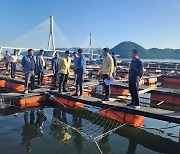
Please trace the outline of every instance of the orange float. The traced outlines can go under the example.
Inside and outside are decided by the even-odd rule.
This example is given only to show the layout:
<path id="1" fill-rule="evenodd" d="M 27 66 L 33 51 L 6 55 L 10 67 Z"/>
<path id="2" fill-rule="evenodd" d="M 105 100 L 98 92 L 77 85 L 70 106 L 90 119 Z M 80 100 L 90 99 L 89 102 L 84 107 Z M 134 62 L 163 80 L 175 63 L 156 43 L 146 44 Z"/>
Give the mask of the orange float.
<path id="1" fill-rule="evenodd" d="M 14 90 L 21 92 L 25 90 L 25 89 L 23 84 L 13 83 L 12 86 Z"/>
<path id="2" fill-rule="evenodd" d="M 43 102 L 47 100 L 47 96 L 43 95 L 44 96 L 36 96 L 24 98 L 20 99 L 16 104 L 20 106 L 21 107 L 27 107 L 38 106 L 40 102 Z"/>
<path id="3" fill-rule="evenodd" d="M 101 108 L 100 111 L 100 115 L 107 118 L 113 119 L 122 123 L 125 123 L 130 124 L 134 126 L 142 127 L 144 123 L 144 116 L 142 116 L 134 114 L 126 113 L 114 110 L 107 109 Z"/>
<path id="4" fill-rule="evenodd" d="M 111 86 L 111 93 L 113 94 L 117 94 L 128 95 L 129 93 L 129 89 L 127 89 L 119 87 Z"/>
<path id="5" fill-rule="evenodd" d="M 13 90 L 21 92 L 24 91 L 24 85 L 23 84 L 15 83 L 8 81 L 5 82 L 5 87 L 10 89 L 14 89 Z"/>
<path id="6" fill-rule="evenodd" d="M 6 81 L 4 80 L 0 80 L 0 88 L 4 88 L 5 87 Z"/>
<path id="7" fill-rule="evenodd" d="M 44 76 L 43 79 L 42 83 L 45 84 L 52 83 L 52 77 L 50 76 Z"/>
<path id="8" fill-rule="evenodd" d="M 76 101 L 66 99 L 61 97 L 55 96 L 53 100 L 58 103 L 63 104 L 66 106 L 73 107 L 84 108 L 84 104 L 79 102 L 74 102 Z"/>
<path id="9" fill-rule="evenodd" d="M 180 84 L 180 77 L 178 78 L 179 77 L 175 77 L 171 76 L 173 77 L 163 77 L 163 82 L 166 83 L 179 84 Z"/>
<path id="10" fill-rule="evenodd" d="M 175 95 L 168 95 L 166 92 L 165 94 L 161 93 L 157 93 L 153 92 L 155 93 L 151 93 L 151 100 L 158 101 L 163 101 L 167 103 L 173 104 L 180 105 L 180 97 Z"/>

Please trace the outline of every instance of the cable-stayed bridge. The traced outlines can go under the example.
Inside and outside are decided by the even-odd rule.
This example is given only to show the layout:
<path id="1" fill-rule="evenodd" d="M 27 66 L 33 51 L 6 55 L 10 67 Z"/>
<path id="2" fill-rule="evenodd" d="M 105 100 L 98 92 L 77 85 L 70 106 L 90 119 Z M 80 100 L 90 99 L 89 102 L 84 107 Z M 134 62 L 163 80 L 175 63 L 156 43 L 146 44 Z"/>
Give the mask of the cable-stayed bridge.
<path id="1" fill-rule="evenodd" d="M 53 19 L 53 16 L 50 16 L 50 19 L 45 20 L 45 21 L 38 25 L 33 28 L 27 32 L 23 34 L 11 41 L 6 43 L 1 44 L 1 41 L 0 44 L 0 51 L 10 49 L 26 50 L 30 48 L 37 50 L 42 49 L 55 51 L 55 48 L 56 46 L 62 48 L 70 48 L 71 46 L 70 42 L 68 40 L 65 36 L 62 31 Z"/>

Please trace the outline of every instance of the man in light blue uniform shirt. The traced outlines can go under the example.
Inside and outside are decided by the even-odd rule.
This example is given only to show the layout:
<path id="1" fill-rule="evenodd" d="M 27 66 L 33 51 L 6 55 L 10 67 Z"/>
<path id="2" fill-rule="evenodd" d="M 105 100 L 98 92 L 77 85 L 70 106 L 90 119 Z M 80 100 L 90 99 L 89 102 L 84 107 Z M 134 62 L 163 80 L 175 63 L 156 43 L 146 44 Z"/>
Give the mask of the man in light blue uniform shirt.
<path id="1" fill-rule="evenodd" d="M 73 68 L 74 72 L 74 81 L 73 85 L 75 85 L 76 84 L 77 74 L 75 70 L 76 66 L 77 67 L 79 56 L 78 58 L 78 53 L 76 52 L 73 53 L 74 59 L 74 64 Z"/>
<path id="2" fill-rule="evenodd" d="M 78 93 L 80 90 L 80 94 L 79 96 L 82 96 L 83 94 L 83 76 L 86 72 L 86 59 L 84 55 L 83 56 L 83 51 L 82 49 L 78 49 L 78 54 L 79 56 L 77 65 L 75 69 L 74 69 L 77 75 L 76 84 L 76 91 L 74 95 L 72 96 L 78 96 Z"/>

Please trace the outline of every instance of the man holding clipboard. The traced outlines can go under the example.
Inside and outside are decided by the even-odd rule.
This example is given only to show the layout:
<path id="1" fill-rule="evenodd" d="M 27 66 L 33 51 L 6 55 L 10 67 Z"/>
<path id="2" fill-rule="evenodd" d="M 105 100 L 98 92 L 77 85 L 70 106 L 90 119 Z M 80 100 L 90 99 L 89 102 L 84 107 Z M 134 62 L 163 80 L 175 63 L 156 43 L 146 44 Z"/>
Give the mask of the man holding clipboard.
<path id="1" fill-rule="evenodd" d="M 109 101 L 110 93 L 110 84 L 107 84 L 107 81 L 112 79 L 112 75 L 114 70 L 114 63 L 112 58 L 109 53 L 109 48 L 104 48 L 103 51 L 104 58 L 102 67 L 100 71 L 97 73 L 100 74 L 100 72 L 103 76 L 103 83 L 105 91 L 105 96 L 103 100 L 101 101 Z"/>

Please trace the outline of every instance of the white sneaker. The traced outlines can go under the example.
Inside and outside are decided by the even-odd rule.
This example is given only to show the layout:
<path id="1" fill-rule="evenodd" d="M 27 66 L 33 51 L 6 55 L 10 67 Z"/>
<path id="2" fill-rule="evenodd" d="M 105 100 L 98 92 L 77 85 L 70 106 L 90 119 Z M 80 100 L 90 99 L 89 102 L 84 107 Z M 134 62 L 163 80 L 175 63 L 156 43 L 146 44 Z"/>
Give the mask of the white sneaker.
<path id="1" fill-rule="evenodd" d="M 140 109 L 140 106 L 134 106 L 135 109 Z"/>
<path id="2" fill-rule="evenodd" d="M 28 90 L 26 90 L 25 89 L 24 94 L 28 94 Z"/>

